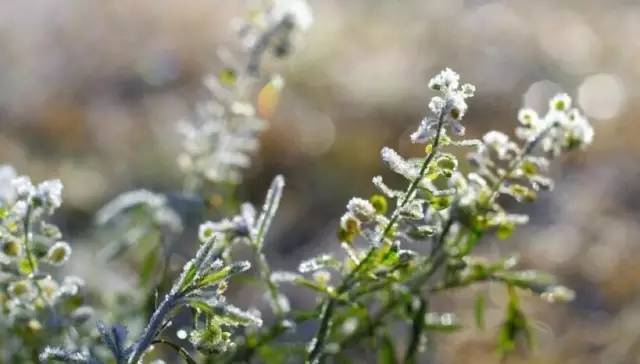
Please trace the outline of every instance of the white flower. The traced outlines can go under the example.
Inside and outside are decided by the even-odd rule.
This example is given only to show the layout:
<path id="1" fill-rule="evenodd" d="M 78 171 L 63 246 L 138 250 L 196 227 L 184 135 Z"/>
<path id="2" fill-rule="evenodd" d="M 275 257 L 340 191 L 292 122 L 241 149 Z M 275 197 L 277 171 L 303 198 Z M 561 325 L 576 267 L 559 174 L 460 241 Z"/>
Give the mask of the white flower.
<path id="1" fill-rule="evenodd" d="M 37 292 L 31 281 L 27 280 L 19 280 L 21 281 L 16 281 L 9 284 L 8 288 L 8 292 L 11 297 L 24 301 L 30 301 L 36 297 Z"/>
<path id="2" fill-rule="evenodd" d="M 539 122 L 539 117 L 536 111 L 528 108 L 524 108 L 519 111 L 518 116 L 518 120 L 522 125 L 526 126 L 530 126 L 535 124 Z"/>
<path id="3" fill-rule="evenodd" d="M 372 204 L 368 201 L 361 198 L 352 198 L 347 205 L 347 210 L 357 218 L 363 221 L 369 221 L 375 217 L 376 211 Z"/>
<path id="4" fill-rule="evenodd" d="M 462 93 L 465 98 L 473 97 L 475 94 L 476 88 L 474 85 L 466 83 L 467 84 L 462 85 L 461 90 Z"/>
<path id="5" fill-rule="evenodd" d="M 485 144 L 496 152 L 499 159 L 506 159 L 510 151 L 516 150 L 517 146 L 512 142 L 510 141 L 508 136 L 502 132 L 496 131 L 490 131 L 483 136 L 483 141 Z"/>
<path id="6" fill-rule="evenodd" d="M 60 180 L 56 179 L 54 180 L 48 180 L 43 182 L 38 185 L 37 190 L 37 194 L 39 198 L 43 208 L 49 213 L 53 213 L 57 208 L 61 206 L 62 202 L 62 197 L 61 197 L 63 186 Z"/>
<path id="7" fill-rule="evenodd" d="M 433 119 L 424 118 L 421 122 L 417 130 L 410 135 L 411 141 L 414 143 L 424 143 L 428 141 L 431 137 L 435 136 L 437 129 L 437 121 Z"/>
<path id="8" fill-rule="evenodd" d="M 429 82 L 429 87 L 434 90 L 442 90 L 440 91 L 449 90 L 454 90 L 458 88 L 459 84 L 459 75 L 451 69 L 447 68 L 432 78 Z"/>
<path id="9" fill-rule="evenodd" d="M 429 108 L 434 114 L 439 115 L 444 109 L 446 105 L 446 101 L 441 97 L 440 96 L 436 96 L 431 99 L 429 104 Z"/>
<path id="10" fill-rule="evenodd" d="M 46 258 L 48 262 L 52 265 L 56 266 L 60 266 L 64 264 L 68 259 L 71 254 L 71 248 L 67 242 L 59 241 L 49 248 Z"/>
<path id="11" fill-rule="evenodd" d="M 450 110 L 450 114 L 454 119 L 459 120 L 463 117 L 466 112 L 468 107 L 462 94 L 458 92 L 453 92 L 446 101 Z"/>
<path id="12" fill-rule="evenodd" d="M 209 221 L 207 221 L 199 226 L 198 235 L 200 241 L 203 242 L 207 242 L 214 237 L 219 228 L 219 224 Z"/>
<path id="13" fill-rule="evenodd" d="M 12 184 L 16 194 L 19 199 L 27 199 L 31 197 L 35 194 L 35 188 L 32 183 L 30 178 L 27 176 L 20 176 L 13 179 Z"/>
<path id="14" fill-rule="evenodd" d="M 562 93 L 555 96 L 550 100 L 549 105 L 550 110 L 565 111 L 570 109 L 571 105 L 571 99 L 566 93 Z"/>

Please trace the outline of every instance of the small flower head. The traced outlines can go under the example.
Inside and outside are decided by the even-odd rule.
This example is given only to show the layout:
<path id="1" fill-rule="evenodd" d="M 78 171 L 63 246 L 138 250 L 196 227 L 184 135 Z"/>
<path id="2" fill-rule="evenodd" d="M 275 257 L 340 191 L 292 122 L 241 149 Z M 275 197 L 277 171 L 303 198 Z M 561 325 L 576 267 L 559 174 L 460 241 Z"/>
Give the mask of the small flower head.
<path id="1" fill-rule="evenodd" d="M 362 221 L 369 221 L 373 219 L 376 213 L 376 210 L 373 205 L 369 201 L 359 198 L 352 198 L 347 205 L 347 209 L 351 214 L 357 218 Z"/>
<path id="2" fill-rule="evenodd" d="M 214 237 L 218 227 L 214 222 L 209 221 L 204 223 L 199 226 L 198 235 L 200 241 L 204 243 L 209 241 Z"/>
<path id="3" fill-rule="evenodd" d="M 460 76 L 455 72 L 449 68 L 445 68 L 445 69 L 435 76 L 429 81 L 429 88 L 437 91 L 446 90 L 454 90 L 458 88 Z"/>
<path id="4" fill-rule="evenodd" d="M 32 183 L 30 178 L 26 176 L 19 176 L 12 181 L 12 184 L 15 190 L 17 197 L 24 200 L 29 198 L 35 194 L 35 188 Z"/>
<path id="5" fill-rule="evenodd" d="M 566 93 L 562 93 L 555 96 L 550 100 L 549 104 L 549 108 L 552 110 L 563 111 L 567 111 L 571 106 L 571 99 Z"/>
<path id="6" fill-rule="evenodd" d="M 6 256 L 12 258 L 20 256 L 22 253 L 22 243 L 14 239 L 9 239 L 2 241 L 1 246 L 1 252 Z"/>
<path id="7" fill-rule="evenodd" d="M 539 117 L 536 111 L 532 109 L 526 108 L 519 110 L 518 116 L 518 120 L 522 125 L 526 126 L 530 126 L 535 124 L 539 122 Z"/>
<path id="8" fill-rule="evenodd" d="M 16 281 L 9 284 L 8 288 L 8 292 L 11 297 L 24 301 L 29 301 L 36 297 L 36 289 L 29 280 L 19 280 L 21 281 Z"/>
<path id="9" fill-rule="evenodd" d="M 47 261 L 52 265 L 57 266 L 61 266 L 67 261 L 71 254 L 71 248 L 67 242 L 59 241 L 49 248 L 46 257 Z"/>
<path id="10" fill-rule="evenodd" d="M 61 181 L 56 179 L 57 180 L 51 180 L 45 181 L 39 184 L 37 188 L 37 195 L 43 208 L 49 213 L 53 213 L 57 208 L 61 206 L 62 202 L 61 196 L 63 187 Z"/>

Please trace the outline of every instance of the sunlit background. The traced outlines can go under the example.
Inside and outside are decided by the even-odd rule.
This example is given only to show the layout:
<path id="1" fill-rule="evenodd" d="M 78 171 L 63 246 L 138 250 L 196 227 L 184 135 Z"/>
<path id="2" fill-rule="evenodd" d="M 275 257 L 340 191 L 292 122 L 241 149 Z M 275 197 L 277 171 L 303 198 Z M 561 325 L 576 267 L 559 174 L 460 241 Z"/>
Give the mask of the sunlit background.
<path id="1" fill-rule="evenodd" d="M 246 172 L 240 196 L 259 203 L 271 177 L 282 172 L 288 182 L 282 209 L 269 239 L 268 257 L 276 269 L 293 269 L 301 259 L 315 253 L 338 249 L 334 231 L 348 197 L 372 193 L 371 176 L 384 172 L 378 150 L 386 144 L 407 155 L 418 151 L 407 138 L 427 110 L 429 77 L 447 65 L 479 89 L 466 116 L 467 134 L 478 137 L 490 129 L 513 130 L 517 110 L 524 105 L 544 113 L 548 98 L 561 90 L 568 93 L 591 120 L 597 133 L 594 144 L 585 152 L 574 153 L 555 164 L 550 173 L 557 181 L 555 190 L 523 210 L 532 215 L 532 223 L 506 242 L 486 240 L 482 250 L 488 257 L 518 251 L 524 266 L 552 271 L 577 292 L 577 300 L 567 305 L 548 305 L 531 296 L 526 307 L 535 319 L 536 348 L 526 355 L 509 359 L 515 363 L 640 363 L 640 126 L 636 118 L 640 93 L 640 3 L 629 1 L 535 1 L 311 0 L 315 22 L 286 62 L 270 60 L 265 67 L 282 73 L 287 85 L 251 169 Z M 235 44 L 232 19 L 243 14 L 243 3 L 219 0 L 41 1 L 3 0 L 0 4 L 0 160 L 39 180 L 57 176 L 65 183 L 63 211 L 56 216 L 75 249 L 71 270 L 108 290 L 127 289 L 126 265 L 104 285 L 105 269 L 115 270 L 115 265 L 95 263 L 96 243 L 85 238 L 95 210 L 118 193 L 142 187 L 163 193 L 180 189 L 182 177 L 175 161 L 181 146 L 175 126 L 205 94 L 200 79 L 221 66 L 215 50 Z M 445 295 L 436 308 L 453 310 L 469 329 L 437 338 L 432 359 L 439 363 L 497 362 L 493 345 L 503 312 L 503 290 L 484 286 L 489 295 L 486 331 L 474 329 L 472 314 L 473 290 Z M 249 300 L 257 294 L 236 290 L 237 297 Z M 292 303 L 304 305 L 308 297 L 301 295 Z"/>

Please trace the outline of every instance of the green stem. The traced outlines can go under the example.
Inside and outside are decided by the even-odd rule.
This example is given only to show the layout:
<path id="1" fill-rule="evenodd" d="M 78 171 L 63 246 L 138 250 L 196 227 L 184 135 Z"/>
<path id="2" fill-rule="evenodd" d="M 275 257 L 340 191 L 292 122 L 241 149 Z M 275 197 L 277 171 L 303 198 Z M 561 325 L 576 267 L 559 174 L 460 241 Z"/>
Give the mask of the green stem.
<path id="1" fill-rule="evenodd" d="M 437 153 L 441 137 L 444 124 L 445 113 L 441 112 L 438 118 L 437 130 L 431 150 L 422 164 L 417 177 L 410 184 L 405 194 L 382 233 L 379 244 L 382 244 L 389 233 L 399 218 L 402 210 L 411 200 L 429 165 Z M 319 329 L 315 337 L 313 346 L 307 358 L 307 363 L 314 363 L 320 361 L 324 344 L 330 327 L 330 323 L 337 302 L 335 298 L 330 298 L 325 302 Z M 357 274 L 368 264 L 370 259 L 374 256 L 375 247 L 371 247 L 366 255 L 344 280 L 341 286 L 337 289 L 336 294 L 338 296 L 350 289 Z"/>
<path id="2" fill-rule="evenodd" d="M 193 357 L 191 356 L 187 350 L 177 344 L 172 342 L 165 339 L 157 339 L 151 342 L 151 344 L 163 344 L 168 346 L 174 350 L 189 364 L 197 364 L 197 363 Z"/>
<path id="3" fill-rule="evenodd" d="M 427 311 L 427 303 L 425 299 L 421 297 L 419 307 L 414 316 L 413 321 L 411 332 L 411 339 L 406 352 L 404 360 L 405 364 L 414 364 L 415 362 L 416 356 L 420 343 L 425 324 L 425 315 Z"/>
<path id="4" fill-rule="evenodd" d="M 25 217 L 23 221 L 24 239 L 25 250 L 28 262 L 32 276 L 36 274 L 36 267 L 30 245 L 29 235 L 30 235 L 31 218 L 32 210 L 31 205 L 29 205 L 26 212 Z"/>

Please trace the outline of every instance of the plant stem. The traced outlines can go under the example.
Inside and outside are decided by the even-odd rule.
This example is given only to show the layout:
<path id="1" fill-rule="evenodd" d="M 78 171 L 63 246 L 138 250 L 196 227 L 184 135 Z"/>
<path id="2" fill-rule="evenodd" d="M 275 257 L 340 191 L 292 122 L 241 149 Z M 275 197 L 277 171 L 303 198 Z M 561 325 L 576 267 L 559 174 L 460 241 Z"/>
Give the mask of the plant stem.
<path id="1" fill-rule="evenodd" d="M 412 181 L 399 205 L 394 211 L 390 220 L 383 231 L 380 240 L 380 244 L 383 243 L 385 238 L 391 230 L 399 218 L 402 210 L 412 198 L 429 165 L 437 153 L 444 124 L 445 115 L 444 111 L 439 114 L 438 120 L 437 129 L 432 148 L 422 164 L 417 177 Z M 334 311 L 337 302 L 335 298 L 329 298 L 324 305 L 320 326 L 313 342 L 313 346 L 310 351 L 306 362 L 311 364 L 320 361 L 324 344 L 327 335 L 331 325 L 331 321 Z M 336 297 L 350 289 L 356 276 L 374 255 L 375 247 L 372 247 L 367 254 L 345 279 L 340 287 L 336 290 Z"/>
<path id="2" fill-rule="evenodd" d="M 177 344 L 167 340 L 163 339 L 155 339 L 157 340 L 153 340 L 151 344 L 162 344 L 166 345 L 170 347 L 174 350 L 181 356 L 183 357 L 185 361 L 189 364 L 197 364 L 197 363 L 193 357 L 191 356 L 187 350 Z"/>
<path id="3" fill-rule="evenodd" d="M 166 316 L 175 306 L 180 297 L 178 294 L 168 293 L 153 314 L 141 336 L 133 346 L 133 350 L 128 360 L 128 364 L 137 364 L 144 353 L 155 339 L 158 331 L 161 327 Z"/>
<path id="4" fill-rule="evenodd" d="M 33 256 L 30 245 L 30 241 L 29 237 L 30 233 L 31 219 L 32 210 L 31 205 L 28 205 L 24 220 L 23 219 L 24 240 L 25 250 L 32 277 L 36 272 L 36 266 L 34 262 Z"/>
<path id="5" fill-rule="evenodd" d="M 424 330 L 425 315 L 427 311 L 427 303 L 424 298 L 420 298 L 420 303 L 419 307 L 414 316 L 413 321 L 411 332 L 411 339 L 406 352 L 404 362 L 407 364 L 415 363 L 415 356 L 420 345 L 423 330 Z"/>

